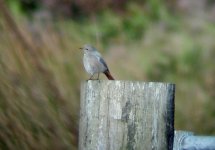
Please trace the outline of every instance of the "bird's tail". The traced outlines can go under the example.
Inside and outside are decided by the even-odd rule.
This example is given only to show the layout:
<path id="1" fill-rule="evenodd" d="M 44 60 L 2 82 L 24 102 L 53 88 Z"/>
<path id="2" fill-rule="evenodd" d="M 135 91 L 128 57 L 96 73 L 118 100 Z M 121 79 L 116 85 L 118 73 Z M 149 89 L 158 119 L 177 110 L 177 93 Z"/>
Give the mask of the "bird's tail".
<path id="1" fill-rule="evenodd" d="M 109 70 L 105 71 L 104 73 L 109 80 L 115 80 L 110 73 Z"/>

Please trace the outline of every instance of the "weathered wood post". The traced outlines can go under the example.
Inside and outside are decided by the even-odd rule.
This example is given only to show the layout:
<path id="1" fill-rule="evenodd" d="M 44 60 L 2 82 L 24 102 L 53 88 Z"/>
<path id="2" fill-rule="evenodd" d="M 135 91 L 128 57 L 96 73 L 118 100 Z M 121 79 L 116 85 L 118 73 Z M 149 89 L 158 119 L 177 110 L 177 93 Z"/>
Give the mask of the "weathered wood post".
<path id="1" fill-rule="evenodd" d="M 174 128 L 174 93 L 175 85 L 166 83 L 155 83 L 151 82 L 147 83 L 143 82 L 123 81 L 97 81 L 86 81 L 81 84 L 81 108 L 80 117 L 79 140 L 79 150 L 152 150 L 170 150 L 173 148 Z"/>

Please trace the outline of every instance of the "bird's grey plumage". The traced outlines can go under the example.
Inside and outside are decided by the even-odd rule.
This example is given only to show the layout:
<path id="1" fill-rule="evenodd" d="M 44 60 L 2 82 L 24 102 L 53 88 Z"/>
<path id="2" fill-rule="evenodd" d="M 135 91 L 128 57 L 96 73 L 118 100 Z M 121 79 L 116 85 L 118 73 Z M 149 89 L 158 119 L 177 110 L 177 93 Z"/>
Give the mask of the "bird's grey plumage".
<path id="1" fill-rule="evenodd" d="M 107 66 L 107 65 L 99 52 L 92 46 L 88 44 L 86 46 L 85 44 L 83 48 L 81 48 L 85 51 L 84 52 L 83 62 L 85 70 L 91 75 L 92 78 L 93 75 L 98 73 L 98 79 L 99 77 L 99 73 L 106 73 L 104 74 L 108 73 L 111 77 L 111 78 L 113 77 L 109 74 L 109 70 Z"/>

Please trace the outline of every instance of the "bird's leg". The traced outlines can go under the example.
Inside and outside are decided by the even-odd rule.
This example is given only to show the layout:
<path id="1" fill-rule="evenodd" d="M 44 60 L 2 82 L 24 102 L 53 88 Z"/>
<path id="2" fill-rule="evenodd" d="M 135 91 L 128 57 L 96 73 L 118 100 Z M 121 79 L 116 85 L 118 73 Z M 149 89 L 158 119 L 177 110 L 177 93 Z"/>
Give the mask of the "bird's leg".
<path id="1" fill-rule="evenodd" d="M 92 80 L 92 79 L 94 75 L 93 73 L 88 80 Z"/>
<path id="2" fill-rule="evenodd" d="M 99 77 L 100 73 L 98 73 L 97 80 L 99 80 Z"/>

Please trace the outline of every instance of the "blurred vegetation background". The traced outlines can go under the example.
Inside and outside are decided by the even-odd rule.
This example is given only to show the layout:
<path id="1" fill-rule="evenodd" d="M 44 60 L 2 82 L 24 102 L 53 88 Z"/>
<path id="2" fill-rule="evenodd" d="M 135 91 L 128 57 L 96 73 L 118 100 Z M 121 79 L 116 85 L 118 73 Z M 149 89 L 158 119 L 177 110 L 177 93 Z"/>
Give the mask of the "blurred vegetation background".
<path id="1" fill-rule="evenodd" d="M 0 127 L 0 149 L 77 149 L 78 135 L 79 102 L 80 82 L 88 78 L 82 66 L 82 53 L 79 49 L 84 43 L 90 43 L 96 46 L 104 56 L 114 77 L 119 80 L 133 80 L 167 82 L 176 83 L 175 116 L 175 124 L 176 130 L 188 130 L 200 134 L 215 135 L 215 7 L 215 1 L 211 0 L 104 0 L 7 0 L 0 0 Z"/>

